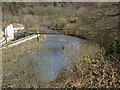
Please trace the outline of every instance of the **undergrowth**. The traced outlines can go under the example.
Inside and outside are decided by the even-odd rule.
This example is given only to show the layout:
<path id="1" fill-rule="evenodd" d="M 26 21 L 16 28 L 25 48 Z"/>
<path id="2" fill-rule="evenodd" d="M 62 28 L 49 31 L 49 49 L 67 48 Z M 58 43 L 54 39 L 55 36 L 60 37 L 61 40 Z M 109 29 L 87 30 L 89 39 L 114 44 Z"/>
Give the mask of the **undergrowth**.
<path id="1" fill-rule="evenodd" d="M 56 81 L 51 83 L 49 87 L 60 88 L 120 88 L 120 68 L 119 64 L 120 64 L 117 60 L 116 62 L 116 58 L 112 56 L 113 55 L 107 57 L 103 57 L 103 55 L 99 54 L 98 55 L 94 60 L 89 57 L 84 57 L 84 58 L 79 60 L 79 62 L 77 62 L 73 70 L 67 71 L 60 75 Z"/>

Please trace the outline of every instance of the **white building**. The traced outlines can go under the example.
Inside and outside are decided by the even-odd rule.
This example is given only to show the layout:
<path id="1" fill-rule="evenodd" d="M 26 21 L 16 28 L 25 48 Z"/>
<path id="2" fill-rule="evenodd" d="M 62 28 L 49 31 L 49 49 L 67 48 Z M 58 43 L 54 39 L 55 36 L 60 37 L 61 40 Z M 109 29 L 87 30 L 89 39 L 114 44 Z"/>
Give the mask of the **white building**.
<path id="1" fill-rule="evenodd" d="M 20 30 L 24 30 L 24 26 L 21 24 L 20 24 L 14 23 L 16 24 L 11 24 L 6 27 L 2 33 L 2 29 L 0 33 L 0 34 L 2 38 L 0 40 L 0 46 L 4 44 L 5 44 L 5 37 L 4 39 L 3 35 L 7 37 L 7 41 L 14 40 L 14 37 L 15 33 L 16 33 Z"/>
<path id="2" fill-rule="evenodd" d="M 10 24 L 10 25 L 6 27 L 4 31 L 4 35 L 7 37 L 7 41 L 12 40 L 14 39 L 14 35 L 15 29 L 14 29 L 12 24 Z"/>

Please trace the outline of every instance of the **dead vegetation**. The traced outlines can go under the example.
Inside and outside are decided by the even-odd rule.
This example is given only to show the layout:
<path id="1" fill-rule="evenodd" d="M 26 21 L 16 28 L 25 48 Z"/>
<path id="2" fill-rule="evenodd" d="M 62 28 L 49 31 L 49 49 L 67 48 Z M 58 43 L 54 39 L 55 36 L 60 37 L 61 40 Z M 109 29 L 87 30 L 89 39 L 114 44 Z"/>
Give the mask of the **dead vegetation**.
<path id="1" fill-rule="evenodd" d="M 104 48 L 101 48 L 96 44 L 86 42 L 81 46 L 83 47 L 79 50 L 75 52 L 75 58 L 70 58 L 74 60 L 75 64 L 74 68 L 67 71 L 62 72 L 57 78 L 56 80 L 50 83 L 49 84 L 47 87 L 54 88 L 87 88 L 120 88 L 120 67 L 119 65 L 120 63 L 118 59 L 111 55 L 107 56 L 104 56 L 105 51 Z M 68 53 L 70 52 L 65 52 Z"/>
<path id="2" fill-rule="evenodd" d="M 80 31 L 82 34 L 82 36 L 86 37 L 89 41 L 90 40 L 94 41 L 101 45 L 106 47 L 115 39 L 119 39 L 118 25 L 119 11 L 119 3 L 115 2 L 108 2 L 104 3 L 100 2 L 89 2 L 85 3 L 83 2 L 79 3 L 67 2 L 55 2 L 45 3 L 38 2 L 40 3 L 22 2 L 4 2 L 3 4 L 2 2 L 3 22 L 8 24 L 16 22 L 22 23 L 27 28 L 28 28 L 32 27 L 37 28 L 42 25 L 45 25 L 50 27 L 59 28 L 82 28 L 86 28 L 84 31 L 84 29 Z M 69 17 L 74 16 L 75 14 L 78 18 L 78 20 L 74 23 L 71 24 L 69 20 Z"/>
<path id="3" fill-rule="evenodd" d="M 76 64 L 73 70 L 67 71 L 63 73 L 58 77 L 56 81 L 51 82 L 51 84 L 47 86 L 49 87 L 56 88 L 120 88 L 120 77 L 119 79 L 120 71 L 119 62 L 116 63 L 118 63 L 117 65 L 112 61 L 115 61 L 115 58 L 111 58 L 111 56 L 106 58 L 105 58 L 101 55 L 99 54 L 94 60 L 93 62 L 93 60 L 89 58 L 90 59 L 80 59 Z"/>
<path id="4" fill-rule="evenodd" d="M 87 52 L 87 54 L 78 52 L 79 56 L 81 55 L 82 56 L 78 58 L 74 61 L 76 61 L 74 69 L 63 73 L 58 77 L 56 81 L 51 82 L 51 84 L 47 86 L 49 87 L 56 88 L 82 88 L 88 88 L 86 87 L 93 88 L 120 88 L 120 72 L 119 61 L 120 54 L 118 54 L 117 58 L 115 57 L 110 53 L 109 52 L 107 56 L 104 55 L 109 47 L 111 43 L 115 40 L 119 40 L 119 21 L 118 21 L 120 13 L 119 11 L 119 7 L 120 7 L 119 3 L 67 3 L 22 3 L 15 2 L 11 3 L 3 3 L 3 23 L 7 23 L 18 22 L 25 24 L 26 28 L 29 27 L 38 27 L 41 25 L 45 25 L 50 27 L 59 28 L 86 28 L 88 29 L 84 30 L 81 31 L 83 36 L 90 40 L 97 42 L 99 45 L 104 46 L 105 50 L 101 51 L 93 58 L 91 58 L 93 53 L 93 51 L 88 51 L 90 50 L 88 49 L 93 47 L 89 47 L 83 52 Z M 76 14 L 78 18 L 77 22 L 73 24 L 69 23 L 67 17 L 73 15 Z M 117 49 L 117 52 L 119 49 L 118 44 L 109 51 L 111 52 Z M 21 52 L 25 51 L 24 50 L 23 48 L 16 52 L 22 51 Z M 89 56 L 86 61 L 84 56 Z M 12 54 L 11 58 L 15 57 Z M 8 58 L 5 55 L 4 56 L 4 58 Z M 27 49 L 30 46 L 26 46 Z M 101 52 L 104 53 L 104 54 L 101 54 Z M 94 51 L 97 49 L 93 49 Z M 30 24 L 30 26 L 27 25 Z"/>

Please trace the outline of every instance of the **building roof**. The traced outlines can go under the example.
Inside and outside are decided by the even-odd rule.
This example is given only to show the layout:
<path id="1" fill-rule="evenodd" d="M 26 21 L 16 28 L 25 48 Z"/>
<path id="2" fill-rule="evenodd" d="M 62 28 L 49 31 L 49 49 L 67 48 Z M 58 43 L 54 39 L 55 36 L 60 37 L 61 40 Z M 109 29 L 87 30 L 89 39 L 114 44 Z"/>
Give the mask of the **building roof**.
<path id="1" fill-rule="evenodd" d="M 24 25 L 23 25 L 19 23 L 14 23 L 12 24 L 14 28 L 19 28 L 24 29 Z"/>

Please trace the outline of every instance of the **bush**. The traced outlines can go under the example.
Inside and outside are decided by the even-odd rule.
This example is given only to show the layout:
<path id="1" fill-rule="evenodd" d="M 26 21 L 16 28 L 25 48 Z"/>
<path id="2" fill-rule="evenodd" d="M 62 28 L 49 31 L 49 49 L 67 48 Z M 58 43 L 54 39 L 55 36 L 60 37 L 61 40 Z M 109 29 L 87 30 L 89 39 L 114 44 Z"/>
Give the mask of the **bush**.
<path id="1" fill-rule="evenodd" d="M 57 80 L 52 82 L 48 87 L 57 88 L 120 88 L 120 76 L 119 78 L 120 70 L 119 63 L 117 62 L 113 62 L 114 60 L 115 59 L 111 57 L 107 57 L 106 60 L 102 55 L 98 54 L 98 56 L 93 60 L 90 58 L 88 56 L 86 60 L 86 57 L 80 60 L 80 62 L 76 63 L 74 69 L 69 71 L 65 71 L 62 75 L 61 73 L 60 76 L 58 76 Z M 88 62 L 89 60 L 89 64 Z"/>
<path id="2" fill-rule="evenodd" d="M 118 40 L 114 40 L 108 47 L 106 51 L 106 55 L 111 54 L 119 54 L 120 56 L 120 41 Z"/>

